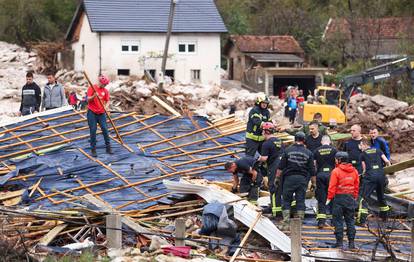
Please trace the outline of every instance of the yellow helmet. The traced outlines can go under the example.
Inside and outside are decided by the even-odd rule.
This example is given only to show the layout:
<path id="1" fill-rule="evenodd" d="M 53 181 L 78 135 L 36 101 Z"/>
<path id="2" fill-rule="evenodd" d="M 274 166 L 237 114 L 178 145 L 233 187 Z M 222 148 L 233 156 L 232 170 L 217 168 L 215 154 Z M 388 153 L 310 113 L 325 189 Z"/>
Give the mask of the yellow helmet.
<path id="1" fill-rule="evenodd" d="M 256 104 L 259 104 L 263 102 L 269 104 L 270 102 L 269 98 L 264 94 L 259 94 L 256 101 Z"/>

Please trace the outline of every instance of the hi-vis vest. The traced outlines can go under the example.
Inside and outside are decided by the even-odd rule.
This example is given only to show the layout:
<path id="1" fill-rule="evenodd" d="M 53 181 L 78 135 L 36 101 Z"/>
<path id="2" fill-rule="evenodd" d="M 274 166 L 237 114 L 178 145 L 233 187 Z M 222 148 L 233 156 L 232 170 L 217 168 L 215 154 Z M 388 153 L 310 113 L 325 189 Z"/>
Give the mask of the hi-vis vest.
<path id="1" fill-rule="evenodd" d="M 264 141 L 264 137 L 262 134 L 261 124 L 270 120 L 270 114 L 268 109 L 262 109 L 258 107 L 257 105 L 253 107 L 249 113 L 249 119 L 247 125 L 246 133 L 246 137 L 255 141 Z"/>

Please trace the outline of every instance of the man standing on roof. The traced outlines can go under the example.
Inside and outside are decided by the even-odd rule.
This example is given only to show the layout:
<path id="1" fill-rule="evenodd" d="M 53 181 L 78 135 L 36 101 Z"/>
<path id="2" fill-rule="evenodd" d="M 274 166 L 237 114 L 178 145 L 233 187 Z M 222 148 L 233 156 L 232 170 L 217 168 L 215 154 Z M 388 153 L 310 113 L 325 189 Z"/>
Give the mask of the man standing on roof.
<path id="1" fill-rule="evenodd" d="M 312 177 L 312 184 L 316 183 L 315 178 L 314 162 L 312 152 L 304 147 L 305 134 L 302 131 L 295 134 L 295 143 L 286 149 L 283 154 L 276 174 L 275 183 L 277 187 L 280 183 L 282 175 L 283 177 L 282 210 L 283 220 L 280 230 L 289 230 L 290 212 L 291 205 L 293 198 L 293 194 L 295 195 L 297 212 L 299 218 L 303 221 L 305 214 L 305 197 L 307 186 L 309 181 L 309 177 Z"/>
<path id="2" fill-rule="evenodd" d="M 329 136 L 326 135 L 322 137 L 322 146 L 318 147 L 314 152 L 315 167 L 317 171 L 316 178 L 316 190 L 315 195 L 318 202 L 318 210 L 317 214 L 318 226 L 320 229 L 326 226 L 327 210 L 326 202 L 330 176 L 331 172 L 335 167 L 335 154 L 337 153 L 337 149 L 331 145 L 331 140 Z"/>
<path id="3" fill-rule="evenodd" d="M 388 166 L 391 164 L 382 151 L 372 146 L 370 148 L 370 142 L 366 139 L 362 139 L 360 146 L 363 152 L 361 155 L 361 162 L 363 171 L 364 185 L 360 204 L 360 208 L 358 214 L 358 222 L 363 226 L 365 226 L 368 213 L 368 205 L 367 201 L 371 194 L 376 190 L 377 200 L 380 211 L 380 217 L 385 220 L 390 209 L 386 202 L 384 192 L 386 185 L 386 180 L 383 163 L 384 163 Z"/>
<path id="4" fill-rule="evenodd" d="M 322 122 L 322 114 L 320 113 L 315 113 L 313 117 L 313 121 L 310 123 L 317 123 L 318 125 L 318 129 L 320 134 L 325 135 L 327 135 L 327 128 Z M 308 125 L 304 125 L 303 128 L 303 132 L 307 135 L 311 134 L 310 133 L 310 124 Z"/>
<path id="5" fill-rule="evenodd" d="M 273 216 L 281 215 L 282 211 L 281 200 L 282 189 L 280 184 L 277 188 L 275 185 L 275 181 L 276 171 L 280 161 L 281 155 L 283 152 L 283 145 L 281 140 L 277 138 L 274 134 L 276 131 L 275 127 L 272 122 L 267 122 L 262 125 L 263 133 L 265 140 L 262 146 L 261 155 L 258 161 L 262 162 L 266 162 L 267 166 L 268 181 L 271 203 L 271 210 Z"/>
<path id="6" fill-rule="evenodd" d="M 383 137 L 379 137 L 378 129 L 375 126 L 370 128 L 369 134 L 371 138 L 371 142 L 372 146 L 382 151 L 382 152 L 386 157 L 389 161 L 390 159 L 390 151 L 388 143 Z"/>
<path id="7" fill-rule="evenodd" d="M 360 160 L 360 156 L 362 152 L 359 146 L 360 143 L 362 139 L 361 130 L 361 126 L 359 125 L 352 125 L 350 131 L 351 135 L 351 139 L 345 142 L 343 146 L 343 151 L 347 152 L 349 156 L 349 159 L 354 167 L 356 168 L 359 174 L 362 174 L 362 168 Z"/>
<path id="8" fill-rule="evenodd" d="M 259 196 L 259 188 L 262 182 L 262 176 L 258 167 L 258 163 L 253 157 L 247 156 L 233 162 L 229 162 L 225 163 L 225 169 L 229 172 L 233 174 L 233 181 L 232 192 L 235 193 L 238 191 L 239 184 L 240 186 L 240 193 L 248 193 L 248 200 L 255 204 Z M 240 181 L 238 175 L 241 172 L 242 176 Z"/>
<path id="9" fill-rule="evenodd" d="M 270 113 L 268 109 L 268 106 L 270 102 L 268 97 L 264 94 L 258 96 L 254 107 L 250 110 L 249 115 L 246 132 L 246 155 L 254 157 L 257 151 L 261 152 L 261 147 L 264 140 L 264 136 L 262 134 L 262 124 L 266 122 L 270 121 Z"/>
<path id="10" fill-rule="evenodd" d="M 343 223 L 345 219 L 347 230 L 347 235 L 350 249 L 355 249 L 354 241 L 356 232 L 355 227 L 355 221 L 354 217 L 356 208 L 359 188 L 359 178 L 357 170 L 349 162 L 349 157 L 348 153 L 342 151 L 335 154 L 336 164 L 336 168 L 332 171 L 329 183 L 328 194 L 326 204 L 327 205 L 332 201 L 333 203 L 332 207 L 333 223 L 335 230 L 336 244 L 332 247 L 337 248 L 343 248 Z"/>
<path id="11" fill-rule="evenodd" d="M 20 113 L 22 116 L 32 114 L 39 111 L 41 103 L 41 91 L 39 87 L 33 80 L 33 73 L 29 71 L 26 75 L 26 84 L 23 86 L 22 91 L 22 96 L 20 109 Z"/>
<path id="12" fill-rule="evenodd" d="M 311 122 L 311 124 L 309 126 L 309 130 L 310 134 L 306 136 L 305 143 L 306 147 L 312 152 L 314 152 L 318 147 L 322 146 L 321 140 L 323 135 L 319 133 L 318 124 L 317 122 Z"/>
<path id="13" fill-rule="evenodd" d="M 94 87 L 89 86 L 87 93 L 88 108 L 87 117 L 88 123 L 90 130 L 90 137 L 91 153 L 93 157 L 97 157 L 96 146 L 96 140 L 97 124 L 99 124 L 105 141 L 106 149 L 106 153 L 112 154 L 112 150 L 111 148 L 109 134 L 106 122 L 105 108 L 109 106 L 109 91 L 104 87 L 109 84 L 109 78 L 103 75 L 99 76 L 99 85 L 94 85 Z M 101 99 L 102 103 L 100 103 L 99 98 Z"/>
<path id="14" fill-rule="evenodd" d="M 45 86 L 43 93 L 42 109 L 48 110 L 53 109 L 67 105 L 66 100 L 65 91 L 62 85 L 56 82 L 55 76 L 53 72 L 49 72 L 47 75 L 48 82 Z"/>

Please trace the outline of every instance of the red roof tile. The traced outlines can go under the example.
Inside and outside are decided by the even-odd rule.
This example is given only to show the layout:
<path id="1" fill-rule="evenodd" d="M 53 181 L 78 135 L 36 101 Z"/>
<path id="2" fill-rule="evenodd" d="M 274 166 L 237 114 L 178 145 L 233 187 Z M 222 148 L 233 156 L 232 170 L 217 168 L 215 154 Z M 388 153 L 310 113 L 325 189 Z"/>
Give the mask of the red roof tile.
<path id="1" fill-rule="evenodd" d="M 378 37 L 381 39 L 397 39 L 405 37 L 414 37 L 413 29 L 414 25 L 414 17 L 387 17 L 389 18 L 367 19 L 362 19 L 348 20 L 344 18 L 330 19 L 325 29 L 324 38 L 326 39 L 333 38 L 336 34 L 340 34 L 341 36 L 345 36 L 345 38 L 350 39 L 351 36 L 350 25 L 354 23 L 355 25 L 355 31 L 361 38 L 368 37 Z"/>
<path id="2" fill-rule="evenodd" d="M 233 43 L 238 47 L 241 52 L 256 52 L 283 53 L 289 53 L 302 54 L 305 53 L 293 36 L 289 36 L 285 35 L 282 36 L 278 35 L 271 36 L 253 35 L 231 35 L 230 38 Z"/>

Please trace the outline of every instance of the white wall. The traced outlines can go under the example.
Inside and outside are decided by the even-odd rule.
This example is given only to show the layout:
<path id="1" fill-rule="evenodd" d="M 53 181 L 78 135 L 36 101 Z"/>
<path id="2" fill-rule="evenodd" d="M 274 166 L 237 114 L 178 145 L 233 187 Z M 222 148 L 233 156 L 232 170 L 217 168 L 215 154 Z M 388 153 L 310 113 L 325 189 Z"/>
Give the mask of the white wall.
<path id="1" fill-rule="evenodd" d="M 86 71 L 88 75 L 91 79 L 91 81 L 96 81 L 99 73 L 99 41 L 98 34 L 92 32 L 87 17 L 83 14 L 84 17 L 79 38 L 79 41 L 73 43 L 72 48 L 74 51 L 74 69 L 77 71 Z M 82 61 L 82 45 L 84 45 L 85 55 L 84 61 Z"/>
<path id="2" fill-rule="evenodd" d="M 163 51 L 165 43 L 165 33 L 101 33 L 102 61 L 102 73 L 114 77 L 117 75 L 118 69 L 129 69 L 131 75 L 135 75 L 142 76 L 144 69 L 155 69 L 158 75 L 160 71 Z M 216 33 L 193 33 L 189 34 L 173 34 L 170 39 L 169 52 L 166 69 L 175 69 L 175 79 L 180 82 L 187 83 L 191 81 L 191 70 L 197 69 L 201 70 L 201 82 L 204 84 L 220 84 L 220 67 L 221 57 L 220 34 Z M 98 34 L 90 31 L 89 24 L 85 18 L 84 20 L 79 41 L 73 44 L 72 47 L 75 51 L 75 70 L 80 70 L 85 69 L 91 76 L 99 74 L 99 41 Z M 181 54 L 177 51 L 179 42 L 196 42 L 196 52 L 193 54 Z M 124 41 L 134 41 L 139 43 L 139 52 L 132 52 L 126 53 L 121 51 L 121 46 Z M 85 65 L 82 67 L 81 56 L 81 43 L 85 44 L 86 55 L 85 60 Z"/>

